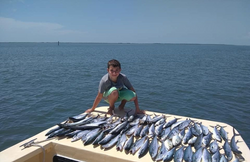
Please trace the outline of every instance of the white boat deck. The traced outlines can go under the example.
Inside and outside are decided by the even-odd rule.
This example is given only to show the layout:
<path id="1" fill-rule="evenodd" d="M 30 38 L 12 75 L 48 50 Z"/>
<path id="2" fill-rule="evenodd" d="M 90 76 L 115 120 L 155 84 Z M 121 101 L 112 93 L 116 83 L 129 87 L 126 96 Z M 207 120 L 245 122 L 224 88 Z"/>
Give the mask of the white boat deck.
<path id="1" fill-rule="evenodd" d="M 102 162 L 110 161 L 114 162 L 115 161 L 123 162 L 130 161 L 143 162 L 152 160 L 148 152 L 143 158 L 138 158 L 137 152 L 135 155 L 127 154 L 123 151 L 117 151 L 115 147 L 107 150 L 101 149 L 101 147 L 92 145 L 84 146 L 81 140 L 75 142 L 71 142 L 71 139 L 64 138 L 62 139 L 53 139 L 48 141 L 42 142 L 38 144 L 44 148 L 45 152 L 45 157 L 43 154 L 43 148 L 36 146 L 32 146 L 26 149 L 22 149 L 21 145 L 33 139 L 37 138 L 36 141 L 42 141 L 46 139 L 45 135 L 52 127 L 34 136 L 19 143 L 0 152 L 0 162 L 9 162 L 13 161 L 18 162 L 25 162 L 23 161 L 32 162 L 37 162 L 41 161 L 42 162 L 44 157 L 46 162 L 53 161 L 53 156 L 56 154 L 68 157 L 82 161 L 92 162 L 93 161 L 98 161 Z M 224 128 L 228 133 L 229 140 L 233 135 L 233 127 L 225 123 L 218 122 L 199 119 L 195 118 L 190 118 L 197 121 L 202 122 L 203 125 L 208 126 L 212 125 L 213 126 L 218 125 L 223 126 L 227 126 Z M 241 141 L 237 143 L 237 144 L 246 162 L 250 162 L 250 152 L 248 147 L 244 141 L 241 136 L 236 136 L 236 140 Z M 98 107 L 94 113 L 105 114 L 108 107 L 104 106 L 105 107 Z M 166 119 L 171 121 L 174 117 L 179 118 L 186 119 L 187 117 L 180 116 L 168 114 L 164 114 L 169 117 Z M 116 110 L 115 112 L 120 115 L 124 115 L 126 112 Z M 162 114 L 160 113 L 146 111 L 147 114 Z M 224 150 L 222 148 L 219 153 L 224 154 Z M 221 148 L 224 143 L 223 142 L 219 144 Z M 212 131 L 211 127 L 208 128 Z M 236 129 L 234 130 L 238 133 Z"/>

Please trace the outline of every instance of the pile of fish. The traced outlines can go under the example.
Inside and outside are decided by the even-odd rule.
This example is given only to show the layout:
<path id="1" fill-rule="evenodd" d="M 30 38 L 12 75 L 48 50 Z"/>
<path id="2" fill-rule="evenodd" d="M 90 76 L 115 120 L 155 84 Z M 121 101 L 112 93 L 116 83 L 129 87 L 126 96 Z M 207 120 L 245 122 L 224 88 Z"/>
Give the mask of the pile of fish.
<path id="1" fill-rule="evenodd" d="M 123 117 L 111 116 L 109 117 L 84 113 L 84 114 L 69 117 L 67 121 L 57 126 L 57 127 L 49 131 L 46 135 L 48 138 L 57 137 L 64 138 L 62 137 L 72 138 L 72 142 L 79 140 L 82 140 L 83 144 L 87 145 L 91 144 L 95 145 L 99 145 L 104 149 L 108 149 L 116 146 L 117 151 L 123 151 L 128 154 L 128 153 L 133 154 L 138 153 L 138 159 L 149 153 L 153 161 L 181 161 L 192 162 L 190 161 L 198 162 L 202 161 L 203 162 L 222 162 L 231 161 L 234 156 L 234 161 L 241 161 L 245 159 L 241 156 L 242 152 L 238 149 L 236 140 L 235 139 L 236 134 L 233 128 L 233 135 L 231 139 L 228 138 L 228 134 L 222 126 L 206 126 L 201 123 L 189 119 L 181 120 L 177 118 L 167 120 L 169 119 L 164 115 L 147 115 L 141 116 L 127 115 Z M 221 148 L 218 143 L 224 143 Z M 212 132 L 207 127 L 211 127 Z"/>

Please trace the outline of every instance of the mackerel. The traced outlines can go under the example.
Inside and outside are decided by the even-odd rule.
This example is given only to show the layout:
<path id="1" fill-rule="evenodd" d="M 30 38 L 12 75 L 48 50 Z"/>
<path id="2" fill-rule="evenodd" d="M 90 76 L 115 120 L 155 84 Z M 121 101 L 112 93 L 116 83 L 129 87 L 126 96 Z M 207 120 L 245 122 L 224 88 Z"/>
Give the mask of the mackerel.
<path id="1" fill-rule="evenodd" d="M 98 142 L 98 144 L 103 145 L 108 143 L 111 139 L 115 137 L 115 135 L 113 134 L 107 134 L 102 140 Z"/>
<path id="2" fill-rule="evenodd" d="M 201 162 L 202 156 L 202 152 L 203 148 L 201 147 L 193 154 L 192 161 L 195 162 Z"/>
<path id="3" fill-rule="evenodd" d="M 169 127 L 173 124 L 177 122 L 178 119 L 176 118 L 173 119 L 164 124 L 163 128 L 165 128 Z"/>
<path id="4" fill-rule="evenodd" d="M 202 158 L 202 162 L 212 162 L 212 158 L 206 147 L 203 149 Z"/>
<path id="5" fill-rule="evenodd" d="M 154 136 L 149 146 L 149 152 L 152 159 L 155 159 L 157 155 L 159 144 L 158 146 L 157 136 Z"/>
<path id="6" fill-rule="evenodd" d="M 192 150 L 191 145 L 187 145 L 189 146 L 185 149 L 183 158 L 185 162 L 192 162 L 193 153 Z"/>
<path id="7" fill-rule="evenodd" d="M 229 161 L 232 160 L 233 156 L 231 148 L 228 142 L 226 140 L 223 146 L 224 151 L 226 156 L 227 156 L 227 158 Z"/>
<path id="8" fill-rule="evenodd" d="M 221 142 L 221 137 L 216 127 L 217 126 L 213 127 L 213 133 L 212 131 L 213 135 L 212 137 L 218 141 Z"/>
<path id="9" fill-rule="evenodd" d="M 182 162 L 183 161 L 184 151 L 184 146 L 183 146 L 177 150 L 174 154 L 174 161 L 177 162 Z"/>
<path id="10" fill-rule="evenodd" d="M 116 146 L 116 150 L 118 151 L 122 151 L 124 145 L 127 139 L 126 135 L 124 132 L 119 139 Z"/>
<path id="11" fill-rule="evenodd" d="M 235 133 L 235 129 L 233 127 L 233 136 L 230 143 L 231 148 L 233 152 L 237 155 L 242 154 L 242 152 L 238 150 L 238 148 L 236 144 L 235 137 L 236 136 L 240 135 Z"/>
<path id="12" fill-rule="evenodd" d="M 107 143 L 103 145 L 102 144 L 102 148 L 108 149 L 109 148 L 113 147 L 118 141 L 121 135 L 119 134 L 117 135 Z"/>
<path id="13" fill-rule="evenodd" d="M 140 134 L 140 137 L 143 137 L 148 134 L 149 130 L 149 125 L 146 125 L 142 130 Z"/>
<path id="14" fill-rule="evenodd" d="M 189 127 L 183 138 L 183 144 L 187 144 L 188 140 L 190 140 L 191 139 L 193 134 L 192 133 L 191 128 Z"/>
<path id="15" fill-rule="evenodd" d="M 219 132 L 224 141 L 227 141 L 228 139 L 228 135 L 224 128 L 221 126 L 220 125 L 220 129 Z"/>
<path id="16" fill-rule="evenodd" d="M 130 153 L 134 155 L 136 152 L 137 150 L 138 152 L 139 147 L 140 149 L 143 144 L 146 138 L 146 136 L 145 136 L 142 138 L 137 140 L 132 146 L 129 151 Z"/>
<path id="17" fill-rule="evenodd" d="M 124 150 L 129 151 L 132 146 L 134 142 L 134 137 L 132 136 L 125 142 L 124 146 Z"/>
<path id="18" fill-rule="evenodd" d="M 141 147 L 138 152 L 138 158 L 140 158 L 144 156 L 144 154 L 145 156 L 148 150 L 149 141 L 148 137 Z"/>
<path id="19" fill-rule="evenodd" d="M 211 153 L 216 153 L 219 149 L 219 148 L 218 144 L 216 140 L 214 140 L 214 141 L 210 143 L 209 149 Z"/>
<path id="20" fill-rule="evenodd" d="M 150 124 L 152 125 L 150 126 L 148 135 L 149 137 L 153 137 L 155 134 L 155 128 L 154 124 Z"/>
<path id="21" fill-rule="evenodd" d="M 220 160 L 220 152 L 217 150 L 212 156 L 212 162 L 219 162 Z"/>
<path id="22" fill-rule="evenodd" d="M 173 148 L 165 153 L 165 154 L 163 158 L 163 160 L 164 162 L 171 161 L 173 157 L 174 153 L 176 149 L 175 147 Z"/>

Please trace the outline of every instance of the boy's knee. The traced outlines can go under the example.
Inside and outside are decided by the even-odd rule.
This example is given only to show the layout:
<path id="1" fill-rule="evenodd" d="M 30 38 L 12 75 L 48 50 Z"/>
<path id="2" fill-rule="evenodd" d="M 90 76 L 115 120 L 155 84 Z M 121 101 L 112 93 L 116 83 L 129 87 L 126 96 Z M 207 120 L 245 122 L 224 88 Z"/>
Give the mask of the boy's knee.
<path id="1" fill-rule="evenodd" d="M 111 92 L 110 96 L 117 98 L 118 98 L 119 94 L 118 90 L 115 90 Z"/>

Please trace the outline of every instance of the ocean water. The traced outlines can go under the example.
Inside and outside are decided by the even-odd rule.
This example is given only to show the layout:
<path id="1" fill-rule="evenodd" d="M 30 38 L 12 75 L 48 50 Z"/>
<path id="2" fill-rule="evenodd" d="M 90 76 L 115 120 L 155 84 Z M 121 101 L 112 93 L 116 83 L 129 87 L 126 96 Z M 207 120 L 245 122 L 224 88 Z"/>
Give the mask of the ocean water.
<path id="1" fill-rule="evenodd" d="M 63 121 L 70 116 L 79 114 L 91 107 L 98 90 L 99 79 L 107 72 L 106 65 L 109 59 L 117 59 L 121 62 L 122 73 L 126 74 L 137 92 L 140 108 L 146 110 L 217 121 L 229 124 L 236 128 L 250 148 L 250 118 L 250 46 L 216 45 L 176 44 L 116 44 L 94 43 L 60 43 L 60 47 L 55 43 L 0 43 L 0 117 L 1 121 L 0 128 L 0 151 L 8 147 L 32 136 L 43 130 Z M 127 103 L 126 107 L 134 108 L 133 103 Z M 107 105 L 103 100 L 98 106 Z"/>

